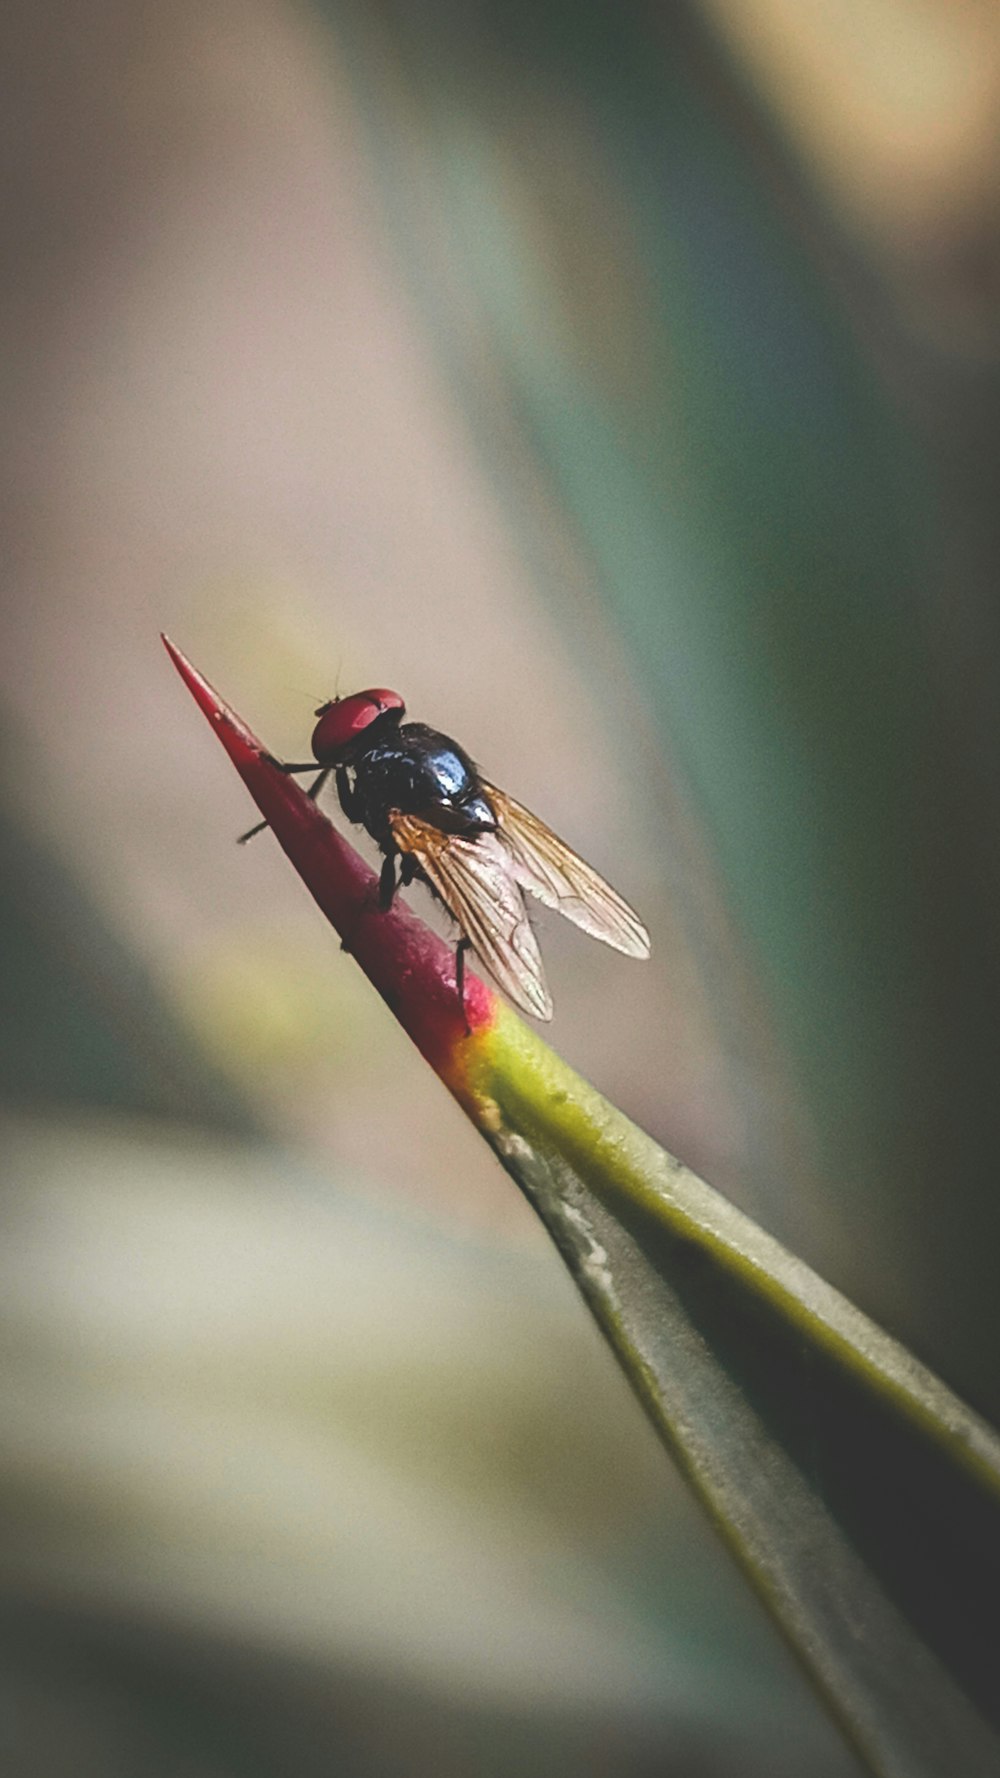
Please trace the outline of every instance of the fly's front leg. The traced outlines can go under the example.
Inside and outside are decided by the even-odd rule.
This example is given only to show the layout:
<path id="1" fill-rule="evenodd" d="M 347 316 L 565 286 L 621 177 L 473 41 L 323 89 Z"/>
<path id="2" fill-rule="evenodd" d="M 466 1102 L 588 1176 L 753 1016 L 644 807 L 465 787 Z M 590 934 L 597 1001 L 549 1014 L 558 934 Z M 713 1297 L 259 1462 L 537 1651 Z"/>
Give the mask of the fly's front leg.
<path id="1" fill-rule="evenodd" d="M 265 760 L 286 775 L 300 774 L 315 769 L 315 760 L 309 764 L 284 764 L 273 759 L 268 755 L 264 755 Z M 315 800 L 329 775 L 330 767 L 322 769 L 306 793 L 311 800 Z M 238 837 L 237 843 L 242 845 L 268 827 L 270 823 L 266 820 L 259 823 Z"/>
<path id="2" fill-rule="evenodd" d="M 307 790 L 307 795 L 311 800 L 315 800 L 330 774 L 330 768 L 326 767 L 319 773 L 314 782 Z"/>

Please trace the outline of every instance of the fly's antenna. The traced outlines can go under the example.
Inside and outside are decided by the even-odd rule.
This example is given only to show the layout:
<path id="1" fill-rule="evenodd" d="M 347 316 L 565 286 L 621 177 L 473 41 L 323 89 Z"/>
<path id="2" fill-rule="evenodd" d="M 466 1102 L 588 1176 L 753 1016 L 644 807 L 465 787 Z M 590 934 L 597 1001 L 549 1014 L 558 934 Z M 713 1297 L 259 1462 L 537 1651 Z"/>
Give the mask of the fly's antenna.
<path id="1" fill-rule="evenodd" d="M 334 681 L 335 687 L 332 698 L 325 692 L 319 696 L 314 715 L 319 716 L 342 700 L 339 688 L 343 662 L 343 653 L 339 659 Z"/>
<path id="2" fill-rule="evenodd" d="M 317 706 L 326 707 L 341 702 L 340 684 L 343 665 L 343 652 L 339 658 L 334 681 L 334 691 L 332 697 L 326 688 L 321 693 L 309 692 L 300 685 L 295 687 L 296 692 L 307 698 Z"/>

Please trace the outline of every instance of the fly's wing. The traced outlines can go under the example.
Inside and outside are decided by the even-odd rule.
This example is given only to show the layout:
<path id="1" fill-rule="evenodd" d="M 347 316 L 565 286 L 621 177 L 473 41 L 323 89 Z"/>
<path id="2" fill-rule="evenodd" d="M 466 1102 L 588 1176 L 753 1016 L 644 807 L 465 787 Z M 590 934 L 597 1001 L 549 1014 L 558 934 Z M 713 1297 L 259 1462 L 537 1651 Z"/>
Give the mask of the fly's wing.
<path id="1" fill-rule="evenodd" d="M 492 784 L 483 782 L 484 793 L 495 814 L 504 843 L 511 856 L 517 881 L 546 905 L 557 910 L 585 932 L 628 955 L 641 959 L 650 956 L 650 937 L 636 914 L 607 882 L 531 812 Z"/>
<path id="2" fill-rule="evenodd" d="M 470 836 L 451 835 L 414 815 L 390 813 L 390 827 L 398 850 L 415 858 L 421 871 L 473 945 L 483 963 L 514 1004 L 536 1018 L 550 1020 L 553 1009 L 537 943 L 528 918 L 512 858 L 498 835 L 488 832 Z"/>

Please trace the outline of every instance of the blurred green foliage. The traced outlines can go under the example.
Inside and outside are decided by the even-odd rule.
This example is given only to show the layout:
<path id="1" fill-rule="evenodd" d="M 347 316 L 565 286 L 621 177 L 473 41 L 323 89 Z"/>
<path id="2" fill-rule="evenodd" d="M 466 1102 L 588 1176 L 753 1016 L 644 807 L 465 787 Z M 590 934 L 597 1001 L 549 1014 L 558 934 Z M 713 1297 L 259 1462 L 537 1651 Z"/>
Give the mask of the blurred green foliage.
<path id="1" fill-rule="evenodd" d="M 3 302 L 10 353 L 9 614 L 3 653 L 34 752 L 20 760 L 2 826 L 3 1104 L 36 1109 L 5 1159 L 5 1563 L 0 1754 L 52 1777 L 207 1765 L 221 1774 L 357 1771 L 818 1774 L 839 1778 L 854 1766 L 679 1498 L 651 1509 L 633 1408 L 608 1375 L 600 1436 L 552 1417 L 566 1375 L 593 1401 L 599 1378 L 526 1302 L 517 1267 L 497 1286 L 510 1320 L 483 1323 L 481 1265 L 459 1241 L 435 1304 L 418 1293 L 410 1332 L 372 1375 L 361 1366 L 413 1253 L 358 1265 L 349 1232 L 297 1244 L 275 1230 L 291 1199 L 321 1200 L 330 1184 L 272 1155 L 252 1192 L 218 1185 L 215 1144 L 252 1127 L 240 1090 L 219 1077 L 178 1010 L 223 929 L 207 919 L 200 952 L 179 960 L 169 878 L 99 906 L 75 850 L 86 825 L 124 883 L 135 861 L 106 844 L 100 760 L 137 760 L 132 787 L 182 873 L 196 855 L 200 788 L 157 699 L 157 627 L 200 621 L 236 638 L 264 633 L 242 596 L 203 592 L 263 566 L 264 585 L 322 582 L 326 624 L 288 612 L 321 694 L 345 629 L 349 577 L 384 559 L 328 474 L 316 424 L 353 435 L 354 412 L 324 408 L 342 365 L 297 388 L 314 303 L 332 337 L 372 290 L 280 224 L 275 205 L 313 189 L 378 192 L 372 263 L 407 292 L 524 570 L 599 707 L 607 637 L 618 637 L 635 673 L 637 727 L 653 733 L 701 837 L 711 881 L 686 882 L 647 747 L 636 766 L 672 898 L 729 910 L 728 949 L 690 925 L 732 1077 L 742 1080 L 749 1139 L 734 1161 L 768 1227 L 800 1229 L 803 1252 L 994 1418 L 1000 1417 L 996 1045 L 1000 743 L 995 717 L 1000 430 L 994 263 L 959 195 L 892 284 L 760 96 L 694 7 L 328 0 L 312 14 L 249 6 L 239 17 L 208 5 L 95 12 L 15 5 L 3 128 L 12 131 Z M 541 1488 L 545 1538 L 588 1553 L 582 1594 L 629 1678 L 692 1650 L 669 1697 L 580 1716 L 560 1698 L 472 1696 L 454 1652 L 488 1635 L 496 1602 L 539 1623 L 541 1591 L 475 1591 L 463 1563 L 474 1545 L 504 1564 L 525 1523 L 473 1486 L 438 1547 L 459 1552 L 434 1596 L 453 1643 L 409 1600 L 359 1672 L 346 1636 L 313 1659 L 277 1646 L 337 1616 L 426 1584 L 392 1539 L 426 1534 L 428 1495 L 399 1479 L 411 1457 Z M 384 1453 L 385 1520 L 321 1489 L 308 1543 L 296 1467 L 304 1397 L 334 1489 L 395 1425 L 407 1450 Z M 328 1276 L 315 1285 L 304 1354 L 276 1334 L 243 1344 L 286 1252 L 276 1325 L 295 1320 L 309 1254 L 355 1272 L 373 1318 L 327 1324 Z M 764 1050 L 788 1069 L 817 1134 L 821 1197 L 774 1164 L 776 1108 L 758 1066 Z M 869 55 L 881 21 L 900 94 L 924 95 L 916 21 L 957 19 L 947 6 L 843 12 L 852 55 Z M 212 1626 L 227 1572 L 193 1544 L 235 1524 L 248 1499 L 261 1510 L 234 1566 L 256 1589 L 246 1618 Z M 920 333 L 949 275 L 993 322 L 968 357 L 946 308 Z M 553 1365 L 548 1385 L 524 1405 L 526 1366 L 494 1379 L 520 1331 Z M 483 670 L 471 585 L 468 635 L 443 637 L 440 674 Z M 396 1657 L 431 1640 L 452 1680 L 410 1685 Z M 421 613 L 389 575 L 379 597 L 408 642 Z M 76 824 L 45 788 L 45 749 L 70 772 Z M 383 1079 L 375 1029 L 350 1087 L 358 1102 Z M 308 1588 L 325 1534 L 340 1565 L 320 1604 Z M 287 1349 L 251 1460 L 240 1444 Z M 347 1400 L 350 1363 L 371 1387 L 360 1420 Z M 385 458 L 385 525 L 407 468 Z M 219 1215 L 214 1238 L 187 1215 L 189 1196 Z M 239 997 L 251 980 L 255 928 L 233 977 Z M 184 1124 L 210 1132 L 209 1148 L 177 1149 Z M 329 1050 L 306 1035 L 322 1097 Z M 731 957 L 740 955 L 757 993 L 733 989 Z M 106 703 L 108 663 L 121 667 L 122 705 Z M 448 1395 L 444 1347 L 469 1368 Z M 345 327 L 345 353 L 387 336 Z M 353 1552 L 364 1588 L 344 1589 L 344 1557 Z M 69 1606 L 72 1561 L 94 1558 Z M 133 1151 L 130 1118 L 153 1119 Z M 309 1546 L 297 1570 L 283 1538 Z M 171 1488 L 177 1523 L 157 1517 Z"/>
<path id="2" fill-rule="evenodd" d="M 692 10 L 609 5 L 477 8 L 387 0 L 375 10 L 339 3 L 329 13 L 361 96 L 396 254 L 462 401 L 491 477 L 502 490 L 566 636 L 586 655 L 585 631 L 563 596 L 524 487 L 539 482 L 584 556 L 631 652 L 665 749 L 702 824 L 719 885 L 779 1042 L 813 1114 L 829 1202 L 840 1219 L 843 1283 L 990 1414 L 1000 1413 L 992 1255 L 1000 1232 L 996 1190 L 997 1098 L 983 1063 L 995 1043 L 996 916 L 982 895 L 987 854 L 967 815 L 986 762 L 962 751 L 949 657 L 937 611 L 948 540 L 989 486 L 955 488 L 938 419 L 953 418 L 964 368 L 930 367 L 857 249 L 789 155 L 776 127 Z M 771 1033 L 745 1023 L 728 1007 L 733 1055 L 749 1055 Z M 977 561 L 966 551 L 968 647 L 975 632 Z M 997 815 L 995 787 L 979 807 L 980 822 Z M 938 416 L 918 409 L 936 393 Z"/>

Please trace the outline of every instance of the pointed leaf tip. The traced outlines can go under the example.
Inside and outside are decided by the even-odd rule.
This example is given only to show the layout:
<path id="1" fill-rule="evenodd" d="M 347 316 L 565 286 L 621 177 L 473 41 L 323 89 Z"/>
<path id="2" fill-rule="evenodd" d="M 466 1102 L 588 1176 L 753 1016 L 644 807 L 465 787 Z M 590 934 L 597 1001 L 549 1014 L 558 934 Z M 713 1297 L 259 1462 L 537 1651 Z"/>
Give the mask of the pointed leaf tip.
<path id="1" fill-rule="evenodd" d="M 259 761 L 267 752 L 258 739 L 203 675 L 194 666 L 165 633 L 161 633 L 161 639 L 178 673 L 205 714 L 216 726 L 224 745 L 246 781 L 245 767 L 249 754 Z M 255 785 L 250 785 L 253 794 Z"/>
<path id="2" fill-rule="evenodd" d="M 459 1097 L 468 1097 L 464 1056 L 467 1039 L 492 1024 L 497 1006 L 493 992 L 471 972 L 467 972 L 464 1018 L 456 997 L 454 951 L 402 903 L 383 913 L 378 904 L 378 878 L 293 776 L 286 775 L 269 751 L 165 634 L 160 637 L 177 671 L 207 718 L 281 847 L 349 950 L 431 1064 Z"/>

